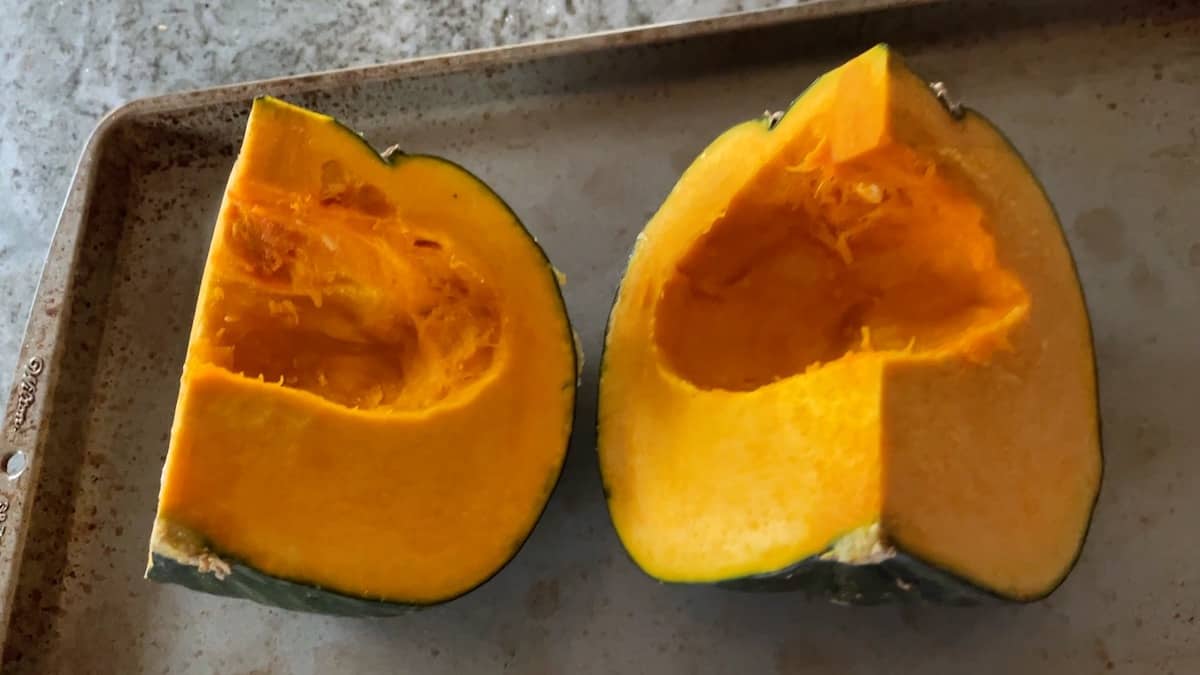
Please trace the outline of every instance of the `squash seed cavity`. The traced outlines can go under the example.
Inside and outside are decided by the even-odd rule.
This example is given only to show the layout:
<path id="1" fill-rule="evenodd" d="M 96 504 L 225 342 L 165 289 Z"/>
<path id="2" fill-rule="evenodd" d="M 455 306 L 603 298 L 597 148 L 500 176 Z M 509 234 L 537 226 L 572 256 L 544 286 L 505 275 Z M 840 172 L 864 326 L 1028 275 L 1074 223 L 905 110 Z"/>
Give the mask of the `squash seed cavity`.
<path id="1" fill-rule="evenodd" d="M 656 307 L 654 340 L 666 363 L 681 377 L 704 389 L 750 390 L 860 352 L 892 352 L 908 354 L 937 349 L 964 349 L 976 359 L 987 358 L 988 346 L 1004 345 L 1003 335 L 1028 304 L 1028 294 L 1014 275 L 1000 264 L 982 210 L 965 191 L 940 174 L 935 163 L 902 146 L 845 164 L 834 164 L 824 143 L 799 158 L 782 154 L 732 200 L 719 218 L 693 243 L 664 285 Z"/>
<path id="2" fill-rule="evenodd" d="M 351 200 L 357 214 L 381 212 L 372 186 L 358 185 L 326 163 L 320 205 L 231 202 L 223 252 L 231 259 L 213 269 L 220 271 L 208 301 L 221 306 L 207 311 L 206 348 L 198 351 L 213 363 L 244 376 L 307 391 L 349 408 L 425 409 L 468 387 L 492 368 L 501 339 L 501 315 L 496 297 L 484 279 L 454 253 L 447 243 L 392 223 L 386 229 L 366 226 L 344 211 Z"/>

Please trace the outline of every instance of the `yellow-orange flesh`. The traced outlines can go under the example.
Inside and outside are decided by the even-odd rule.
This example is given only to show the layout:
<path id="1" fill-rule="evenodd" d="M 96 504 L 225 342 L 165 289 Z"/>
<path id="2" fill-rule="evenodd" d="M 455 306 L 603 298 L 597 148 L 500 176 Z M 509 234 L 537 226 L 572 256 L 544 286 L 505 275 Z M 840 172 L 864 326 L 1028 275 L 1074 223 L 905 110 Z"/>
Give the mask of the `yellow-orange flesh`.
<path id="1" fill-rule="evenodd" d="M 163 481 L 157 517 L 207 543 L 216 555 L 232 557 L 266 573 L 362 597 L 420 603 L 452 598 L 486 579 L 508 559 L 533 526 L 559 471 L 570 427 L 574 392 L 574 347 L 552 268 L 506 206 L 488 188 L 457 166 L 431 157 L 406 157 L 389 166 L 358 138 L 332 120 L 272 99 L 256 101 L 239 158 L 229 182 L 204 274 Z"/>
<path id="2" fill-rule="evenodd" d="M 878 524 L 883 535 L 875 554 L 895 546 L 1009 598 L 1034 597 L 1049 590 L 1065 574 L 1079 549 L 1098 485 L 1100 469 L 1090 337 L 1081 294 L 1054 213 L 1027 169 L 996 131 L 976 115 L 957 121 L 885 47 L 878 47 L 825 76 L 797 101 L 774 130 L 754 121 L 726 131 L 689 169 L 639 239 L 611 317 L 601 381 L 600 454 L 614 522 L 631 555 L 653 576 L 673 581 L 710 581 L 769 572 L 824 551 L 845 535 Z"/>

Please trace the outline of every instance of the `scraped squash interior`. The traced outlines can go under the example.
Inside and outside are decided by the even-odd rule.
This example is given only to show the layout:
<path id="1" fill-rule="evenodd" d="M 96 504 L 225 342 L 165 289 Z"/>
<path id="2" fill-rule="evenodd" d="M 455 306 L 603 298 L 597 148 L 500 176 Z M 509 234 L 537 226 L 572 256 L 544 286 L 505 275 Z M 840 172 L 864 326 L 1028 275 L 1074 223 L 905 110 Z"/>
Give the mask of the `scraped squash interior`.
<path id="1" fill-rule="evenodd" d="M 534 525 L 560 470 L 570 429 L 576 376 L 574 343 L 553 269 L 506 205 L 484 184 L 451 162 L 424 156 L 399 156 L 385 162 L 362 139 L 329 118 L 265 98 L 254 105 L 242 150 L 228 185 L 202 284 L 163 481 L 152 553 L 220 570 L 221 558 L 239 562 L 267 575 L 362 598 L 426 605 L 459 595 L 485 580 L 510 558 Z"/>
<path id="2" fill-rule="evenodd" d="M 1012 312 L 1023 312 L 1029 300 L 1018 279 L 997 262 L 994 243 L 977 202 L 937 172 L 937 165 L 910 152 L 878 153 L 851 166 L 830 164 L 827 144 L 818 143 L 796 165 L 785 165 L 786 154 L 774 157 L 730 203 L 726 211 L 690 245 L 665 283 L 655 314 L 654 336 L 663 359 L 681 375 L 700 387 L 748 391 L 857 351 L 923 351 L 944 349 L 1000 331 Z"/>
<path id="3" fill-rule="evenodd" d="M 1073 266 L 1052 209 L 1028 169 L 993 127 L 973 113 L 957 120 L 886 48 L 880 46 L 818 80 L 779 121 L 748 121 L 724 133 L 690 167 L 640 237 L 611 315 L 601 378 L 599 440 L 602 469 L 616 528 L 632 556 L 651 576 L 670 581 L 719 581 L 778 572 L 811 556 L 826 555 L 851 563 L 876 562 L 900 550 L 1005 598 L 1028 599 L 1049 592 L 1068 571 L 1081 545 L 1098 487 L 1100 467 L 1090 331 Z"/>
<path id="4" fill-rule="evenodd" d="M 499 344 L 502 317 L 496 294 L 481 275 L 434 234 L 398 228 L 383 238 L 373 231 L 377 218 L 359 204 L 341 202 L 325 196 L 328 185 L 323 182 L 318 207 L 333 216 L 326 220 L 297 220 L 289 205 L 262 201 L 262 195 L 232 195 L 227 213 L 228 236 L 213 262 L 228 272 L 212 280 L 212 303 L 204 315 L 205 325 L 197 336 L 196 357 L 241 374 L 308 391 L 340 404 L 360 409 L 420 410 L 435 404 L 456 392 L 465 391 L 491 369 Z"/>

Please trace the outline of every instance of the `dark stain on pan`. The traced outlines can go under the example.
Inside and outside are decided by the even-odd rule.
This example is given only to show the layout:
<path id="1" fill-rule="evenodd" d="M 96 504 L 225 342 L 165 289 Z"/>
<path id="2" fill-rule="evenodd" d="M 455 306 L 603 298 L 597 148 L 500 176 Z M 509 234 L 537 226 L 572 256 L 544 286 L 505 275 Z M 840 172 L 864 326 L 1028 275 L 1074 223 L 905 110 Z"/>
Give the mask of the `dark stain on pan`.
<path id="1" fill-rule="evenodd" d="M 67 568 L 66 553 L 72 539 L 87 533 L 71 526 L 76 517 L 75 500 L 86 447 L 86 416 L 78 414 L 58 414 L 37 460 L 42 461 L 41 478 L 28 527 L 25 560 L 20 572 L 3 662 L 36 673 L 40 659 L 45 657 L 45 635 L 55 629 L 55 619 L 64 612 L 62 596 L 65 584 L 79 573 Z M 97 363 L 92 352 L 102 336 L 100 330 L 107 307 L 104 299 L 112 283 L 115 259 L 102 253 L 114 249 L 121 238 L 125 199 L 130 181 L 129 167 L 108 151 L 98 159 L 96 170 L 100 183 L 95 189 L 108 198 L 95 201 L 86 218 L 89 224 L 82 244 L 84 253 L 73 275 L 69 324 L 63 339 L 63 355 L 59 367 L 71 376 L 60 378 L 53 397 L 55 410 L 87 410 L 89 393 L 94 389 Z"/>

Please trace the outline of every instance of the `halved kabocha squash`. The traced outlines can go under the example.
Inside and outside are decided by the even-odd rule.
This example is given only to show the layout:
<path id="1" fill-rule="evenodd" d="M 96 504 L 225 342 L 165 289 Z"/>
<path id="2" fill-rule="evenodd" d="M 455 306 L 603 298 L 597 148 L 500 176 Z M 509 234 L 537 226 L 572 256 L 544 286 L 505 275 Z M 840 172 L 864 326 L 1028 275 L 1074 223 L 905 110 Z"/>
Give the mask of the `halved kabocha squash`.
<path id="1" fill-rule="evenodd" d="M 148 578 L 293 609 L 352 615 L 384 615 L 457 597 L 488 579 L 513 556 L 536 522 L 560 473 L 572 419 L 577 374 L 574 342 L 554 269 L 506 204 L 482 182 L 450 161 L 428 156 L 376 154 L 361 138 L 332 119 L 265 97 L 253 105 L 242 149 L 228 184 L 202 281 L 151 540 Z"/>
<path id="2" fill-rule="evenodd" d="M 717 583 L 739 588 L 804 589 L 856 604 L 910 597 L 964 603 L 988 597 L 1025 601 L 1049 594 L 1067 574 L 1080 551 L 1101 480 L 1094 359 L 1088 318 L 1071 257 L 1053 209 L 1025 163 L 995 128 L 975 112 L 951 110 L 885 46 L 878 46 L 819 79 L 782 115 L 743 123 L 722 134 L 692 163 L 638 240 L 611 313 L 601 371 L 598 427 L 600 462 L 612 518 L 629 555 L 650 575 L 664 581 Z"/>

